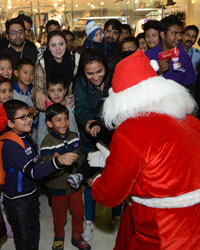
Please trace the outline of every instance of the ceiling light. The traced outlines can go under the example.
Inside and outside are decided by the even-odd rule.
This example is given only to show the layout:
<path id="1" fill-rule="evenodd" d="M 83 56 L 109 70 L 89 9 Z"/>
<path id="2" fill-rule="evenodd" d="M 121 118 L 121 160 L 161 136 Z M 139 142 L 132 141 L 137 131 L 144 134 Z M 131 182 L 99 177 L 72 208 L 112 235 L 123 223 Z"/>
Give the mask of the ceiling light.
<path id="1" fill-rule="evenodd" d="M 78 7 L 78 4 L 75 4 L 75 7 Z"/>
<path id="2" fill-rule="evenodd" d="M 58 4 L 56 3 L 53 4 L 55 8 L 56 8 Z"/>
<path id="3" fill-rule="evenodd" d="M 104 4 L 104 2 L 99 3 L 103 6 Z"/>

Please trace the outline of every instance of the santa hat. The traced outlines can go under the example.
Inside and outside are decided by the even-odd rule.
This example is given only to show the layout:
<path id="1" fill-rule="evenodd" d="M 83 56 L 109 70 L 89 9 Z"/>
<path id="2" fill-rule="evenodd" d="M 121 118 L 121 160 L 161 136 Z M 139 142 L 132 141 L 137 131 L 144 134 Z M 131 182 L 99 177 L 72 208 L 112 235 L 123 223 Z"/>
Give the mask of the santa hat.
<path id="1" fill-rule="evenodd" d="M 6 112 L 3 106 L 0 104 L 0 132 L 2 132 L 5 128 L 8 120 L 7 117 Z"/>
<path id="2" fill-rule="evenodd" d="M 87 21 L 85 28 L 86 33 L 89 40 L 93 40 L 93 39 L 95 35 L 98 30 L 102 30 L 99 25 L 97 25 L 95 21 L 91 20 Z"/>
<path id="3" fill-rule="evenodd" d="M 138 84 L 144 80 L 157 76 L 157 74 L 151 65 L 151 61 L 148 58 L 142 51 L 143 50 L 139 50 L 122 60 L 116 65 L 115 71 L 112 82 L 112 87 L 114 92 L 117 93 Z"/>

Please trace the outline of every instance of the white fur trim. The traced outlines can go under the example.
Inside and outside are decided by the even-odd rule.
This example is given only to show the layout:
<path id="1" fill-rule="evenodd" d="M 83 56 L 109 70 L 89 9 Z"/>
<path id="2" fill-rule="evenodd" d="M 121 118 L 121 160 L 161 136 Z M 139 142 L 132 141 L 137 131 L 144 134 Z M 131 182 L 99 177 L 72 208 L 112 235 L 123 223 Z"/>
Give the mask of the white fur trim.
<path id="1" fill-rule="evenodd" d="M 93 181 L 92 184 L 93 185 L 96 180 L 100 177 L 101 177 L 101 174 L 100 174 L 96 176 Z"/>
<path id="2" fill-rule="evenodd" d="M 148 207 L 157 208 L 178 208 L 189 207 L 200 203 L 200 189 L 193 191 L 174 197 L 156 198 L 141 198 L 136 196 L 132 196 L 131 199 L 135 202 L 143 205 Z"/>
<path id="3" fill-rule="evenodd" d="M 102 116 L 104 120 L 107 127 L 112 129 L 117 127 L 128 118 L 134 118 L 145 114 L 153 112 L 162 114 L 166 114 L 173 117 L 178 119 L 182 119 L 188 114 L 192 114 L 196 107 L 196 103 L 192 96 L 190 95 L 188 90 L 184 87 L 172 80 L 166 79 L 161 76 L 157 76 L 146 80 L 145 80 L 140 83 L 121 92 L 115 93 L 111 90 L 109 90 L 109 96 L 105 100 L 103 107 Z"/>

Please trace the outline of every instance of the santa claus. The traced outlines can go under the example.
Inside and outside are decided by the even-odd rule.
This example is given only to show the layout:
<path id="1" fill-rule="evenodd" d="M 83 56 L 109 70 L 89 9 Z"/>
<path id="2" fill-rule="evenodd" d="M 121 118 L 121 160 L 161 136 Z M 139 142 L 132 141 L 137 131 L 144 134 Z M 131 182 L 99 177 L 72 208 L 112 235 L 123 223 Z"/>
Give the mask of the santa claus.
<path id="1" fill-rule="evenodd" d="M 95 179 L 92 188 L 93 198 L 102 205 L 109 207 L 117 206 L 129 197 L 129 202 L 125 206 L 116 243 L 114 250 L 156 250 L 160 249 L 171 250 L 195 250 L 200 249 L 200 123 L 192 114 L 196 107 L 196 103 L 186 88 L 171 80 L 158 76 L 151 66 L 148 58 L 139 50 L 117 64 L 112 83 L 112 89 L 103 106 L 103 116 L 107 127 L 116 129 L 110 145 L 110 153 L 106 161 L 105 168 L 100 176 Z M 96 165 L 100 164 L 95 156 L 99 155 L 101 162 L 106 154 L 100 146 L 101 151 L 89 154 L 89 161 L 92 166 L 95 161 Z"/>

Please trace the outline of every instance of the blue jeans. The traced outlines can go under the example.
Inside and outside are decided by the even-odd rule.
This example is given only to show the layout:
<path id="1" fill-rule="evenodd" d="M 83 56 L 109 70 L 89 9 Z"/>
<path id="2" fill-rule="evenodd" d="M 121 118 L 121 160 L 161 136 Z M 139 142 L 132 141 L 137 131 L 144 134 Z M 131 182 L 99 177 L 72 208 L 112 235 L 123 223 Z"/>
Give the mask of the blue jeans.
<path id="1" fill-rule="evenodd" d="M 86 186 L 85 188 L 84 195 L 85 214 L 86 220 L 94 221 L 95 217 L 95 209 L 96 203 L 94 199 L 92 197 L 91 192 L 91 188 Z M 121 216 L 122 205 L 118 205 L 120 206 L 113 207 L 112 210 L 112 218 L 117 216 Z"/>
<path id="2" fill-rule="evenodd" d="M 8 199 L 5 196 L 3 199 L 3 203 L 5 207 L 8 216 L 8 220 L 11 225 L 14 236 L 14 241 L 16 249 L 17 250 L 38 250 L 39 244 L 40 227 L 39 218 L 39 203 L 38 196 L 37 192 L 25 197 L 12 200 Z"/>

